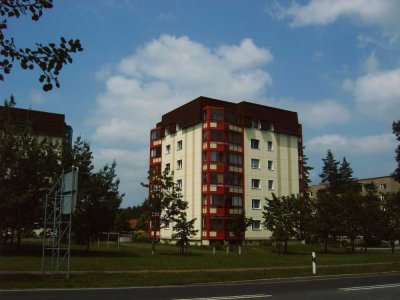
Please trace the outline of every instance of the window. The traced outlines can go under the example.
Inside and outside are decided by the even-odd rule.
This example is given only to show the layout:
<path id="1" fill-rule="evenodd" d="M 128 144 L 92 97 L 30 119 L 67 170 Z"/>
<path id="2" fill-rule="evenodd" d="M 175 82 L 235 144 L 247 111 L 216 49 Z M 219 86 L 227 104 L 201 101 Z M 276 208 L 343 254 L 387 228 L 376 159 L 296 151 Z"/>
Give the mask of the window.
<path id="1" fill-rule="evenodd" d="M 252 199 L 252 209 L 261 209 L 261 203 L 260 199 Z"/>
<path id="2" fill-rule="evenodd" d="M 182 169 L 183 164 L 182 161 L 183 160 L 178 160 L 177 163 L 177 168 L 178 170 Z"/>
<path id="3" fill-rule="evenodd" d="M 259 140 L 257 139 L 251 139 L 251 148 L 254 149 L 259 149 Z"/>
<path id="4" fill-rule="evenodd" d="M 170 229 L 170 222 L 169 221 L 165 221 L 164 229 Z"/>
<path id="5" fill-rule="evenodd" d="M 218 130 L 211 130 L 210 135 L 211 133 L 211 141 L 222 142 L 224 141 L 224 131 Z"/>
<path id="6" fill-rule="evenodd" d="M 385 184 L 380 184 L 380 189 L 386 189 L 387 185 Z"/>
<path id="7" fill-rule="evenodd" d="M 169 154 L 171 149 L 171 147 L 169 143 L 167 146 L 166 144 L 166 154 Z"/>
<path id="8" fill-rule="evenodd" d="M 268 160 L 267 165 L 268 163 L 268 170 L 274 170 L 273 161 L 272 160 Z"/>
<path id="9" fill-rule="evenodd" d="M 273 145 L 272 141 L 268 141 L 267 144 L 267 150 L 269 151 L 273 151 Z"/>
<path id="10" fill-rule="evenodd" d="M 182 180 L 180 179 L 178 179 L 176 185 L 179 189 L 182 189 Z"/>
<path id="11" fill-rule="evenodd" d="M 170 163 L 166 163 L 165 168 L 166 170 L 170 170 Z"/>
<path id="12" fill-rule="evenodd" d="M 260 169 L 260 160 L 258 159 L 251 159 L 251 168 L 254 169 Z"/>
<path id="13" fill-rule="evenodd" d="M 269 190 L 273 190 L 274 188 L 274 181 L 272 180 L 268 180 L 268 188 Z"/>
<path id="14" fill-rule="evenodd" d="M 260 179 L 252 179 L 252 188 L 255 189 L 260 189 Z"/>
<path id="15" fill-rule="evenodd" d="M 161 157 L 161 148 L 159 147 L 155 148 L 152 148 L 150 152 L 151 157 Z"/>
<path id="16" fill-rule="evenodd" d="M 261 230 L 261 221 L 259 220 L 253 220 L 252 223 L 252 230 L 256 231 Z"/>
<path id="17" fill-rule="evenodd" d="M 223 207 L 224 205 L 224 195 L 220 194 L 214 194 L 210 195 L 211 206 L 216 207 Z"/>
<path id="18" fill-rule="evenodd" d="M 231 202 L 231 206 L 242 207 L 242 196 L 234 195 L 233 197 L 232 195 Z"/>
<path id="19" fill-rule="evenodd" d="M 159 130 L 155 130 L 151 132 L 151 138 L 152 140 L 156 140 L 160 138 L 160 134 Z"/>
<path id="20" fill-rule="evenodd" d="M 229 163 L 231 164 L 238 165 L 242 165 L 242 155 L 239 154 L 229 153 Z"/>
<path id="21" fill-rule="evenodd" d="M 210 176 L 210 184 L 223 184 L 224 182 L 224 174 L 222 173 L 211 173 Z"/>
<path id="22" fill-rule="evenodd" d="M 259 120 L 253 119 L 252 122 L 252 128 L 262 129 L 261 128 L 261 122 Z"/>
<path id="23" fill-rule="evenodd" d="M 182 148 L 182 144 L 183 146 L 182 141 L 183 140 L 179 140 L 177 143 L 177 150 L 181 150 Z"/>

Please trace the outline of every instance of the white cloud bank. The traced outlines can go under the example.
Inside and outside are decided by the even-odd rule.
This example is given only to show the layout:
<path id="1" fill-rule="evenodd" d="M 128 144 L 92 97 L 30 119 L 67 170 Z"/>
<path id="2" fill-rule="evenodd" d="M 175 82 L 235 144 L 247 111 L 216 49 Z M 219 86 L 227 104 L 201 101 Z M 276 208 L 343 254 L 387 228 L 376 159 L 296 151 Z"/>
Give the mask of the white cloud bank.
<path id="1" fill-rule="evenodd" d="M 380 119 L 393 120 L 398 119 L 400 108 L 400 68 L 398 69 L 371 73 L 360 77 L 355 81 L 353 90 L 356 102 L 360 110 L 369 116 L 375 118 Z"/>
<path id="2" fill-rule="evenodd" d="M 367 155 L 391 151 L 395 148 L 396 142 L 393 134 L 387 134 L 359 137 L 347 137 L 340 135 L 332 134 L 334 135 L 324 135 L 312 138 L 306 142 L 306 150 L 319 153 L 326 153 L 327 149 L 330 149 L 334 152 L 352 154 Z"/>
<path id="3" fill-rule="evenodd" d="M 316 101 L 309 102 L 303 101 L 299 101 L 288 99 L 281 99 L 277 100 L 271 100 L 272 106 L 281 108 L 285 108 L 292 111 L 296 111 L 298 114 L 299 120 L 303 125 L 313 127 L 322 127 L 330 125 L 341 124 L 345 124 L 349 122 L 351 116 L 350 112 L 347 107 L 343 105 L 336 100 L 332 99 L 327 99 Z"/>
<path id="4" fill-rule="evenodd" d="M 210 48 L 187 37 L 177 37 L 169 35 L 162 35 L 138 49 L 131 55 L 121 60 L 116 67 L 106 65 L 97 72 L 96 77 L 105 84 L 105 91 L 97 97 L 97 106 L 91 119 L 96 128 L 92 138 L 96 145 L 96 164 L 104 164 L 116 159 L 121 180 L 121 190 L 127 193 L 126 201 L 130 203 L 143 201 L 146 195 L 144 189 L 140 187 L 140 182 L 146 180 L 148 165 L 148 146 L 150 129 L 154 127 L 163 114 L 180 105 L 201 95 L 229 100 L 259 100 L 272 83 L 272 79 L 264 66 L 273 61 L 273 55 L 267 48 L 259 47 L 250 39 L 244 39 L 237 45 L 222 45 L 216 48 Z"/>
<path id="5" fill-rule="evenodd" d="M 293 4 L 287 9 L 280 7 L 278 14 L 279 18 L 287 17 L 292 18 L 291 27 L 300 27 L 312 25 L 327 25 L 333 23 L 343 17 L 348 18 L 352 18 L 367 25 L 377 25 L 383 28 L 392 28 L 400 25 L 400 20 L 399 18 L 400 4 L 399 0 L 334 0 L 312 0 L 305 5 Z"/>
<path id="6" fill-rule="evenodd" d="M 104 141 L 127 144 L 147 144 L 149 131 L 164 113 L 187 101 L 195 98 L 201 95 L 232 100 L 258 99 L 272 82 L 271 76 L 262 67 L 274 60 L 270 51 L 266 48 L 257 47 L 251 39 L 245 39 L 238 45 L 223 45 L 215 49 L 209 48 L 186 37 L 177 37 L 169 35 L 163 35 L 135 51 L 132 55 L 121 60 L 116 71 L 105 80 L 106 90 L 97 100 L 96 122 L 97 126 L 93 139 L 99 142 Z"/>

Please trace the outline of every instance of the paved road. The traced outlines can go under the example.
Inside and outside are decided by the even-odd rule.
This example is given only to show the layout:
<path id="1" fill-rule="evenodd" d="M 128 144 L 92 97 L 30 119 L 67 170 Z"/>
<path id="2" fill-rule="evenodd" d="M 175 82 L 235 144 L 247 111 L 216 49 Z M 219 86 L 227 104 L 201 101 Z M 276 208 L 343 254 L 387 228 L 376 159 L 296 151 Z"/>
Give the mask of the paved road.
<path id="1" fill-rule="evenodd" d="M 400 273 L 387 274 L 362 276 L 344 276 L 332 278 L 321 277 L 285 280 L 261 280 L 249 282 L 240 282 L 225 284 L 216 284 L 181 286 L 155 287 L 144 287 L 97 289 L 68 289 L 46 290 L 26 290 L 12 291 L 0 290 L 0 300 L 30 299 L 54 299 L 79 300 L 84 299 L 109 300 L 132 299 L 216 299 L 220 300 L 237 299 L 321 299 L 325 300 L 336 299 L 360 299 L 364 300 L 375 299 L 400 299 Z"/>

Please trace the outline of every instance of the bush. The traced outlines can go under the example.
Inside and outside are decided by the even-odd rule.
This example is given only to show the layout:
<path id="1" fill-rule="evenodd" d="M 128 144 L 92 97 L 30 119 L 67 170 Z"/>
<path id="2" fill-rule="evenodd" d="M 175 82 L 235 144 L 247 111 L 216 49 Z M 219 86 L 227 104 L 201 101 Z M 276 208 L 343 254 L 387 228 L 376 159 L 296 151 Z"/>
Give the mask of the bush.
<path id="1" fill-rule="evenodd" d="M 138 242 L 147 242 L 148 240 L 148 236 L 146 232 L 142 230 L 138 230 L 134 232 L 133 231 L 133 235 L 132 240 Z"/>

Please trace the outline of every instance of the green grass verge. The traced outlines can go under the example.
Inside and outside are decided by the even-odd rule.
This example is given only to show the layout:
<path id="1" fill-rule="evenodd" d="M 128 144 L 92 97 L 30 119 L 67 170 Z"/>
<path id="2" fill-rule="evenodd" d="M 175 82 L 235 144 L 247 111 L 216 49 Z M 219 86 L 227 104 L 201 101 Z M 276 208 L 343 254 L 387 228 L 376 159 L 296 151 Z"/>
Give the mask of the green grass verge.
<path id="1" fill-rule="evenodd" d="M 316 250 L 318 275 L 330 275 L 400 271 L 400 254 L 382 253 L 371 252 L 351 254 L 340 248 L 329 248 L 329 254 L 322 253 L 321 245 L 289 245 L 289 254 L 276 255 L 269 246 L 254 247 L 250 246 L 242 247 L 242 256 L 237 253 L 237 246 L 232 253 L 226 254 L 225 250 L 219 250 L 214 256 L 210 247 L 190 247 L 188 255 L 180 256 L 178 247 L 171 245 L 157 245 L 155 256 L 151 254 L 151 246 L 147 244 L 122 244 L 119 250 L 113 244 L 108 248 L 104 245 L 93 244 L 91 250 L 87 253 L 83 247 L 74 245 L 71 260 L 71 271 L 91 271 L 84 274 L 72 273 L 69 280 L 63 277 L 54 278 L 37 274 L 0 274 L 0 288 L 87 287 L 139 286 L 200 283 L 271 278 L 281 278 L 311 275 L 311 252 Z M 24 241 L 20 247 L 0 246 L 0 271 L 40 271 L 42 248 L 39 240 L 33 241 Z M 268 268 L 264 270 L 255 270 L 235 272 L 227 271 L 214 272 L 213 269 L 233 269 L 236 268 Z M 151 272 L 134 273 L 105 273 L 109 271 L 139 271 L 146 270 Z M 193 272 L 170 272 L 155 273 L 167 270 L 193 270 Z M 333 265 L 349 265 L 336 267 Z"/>

